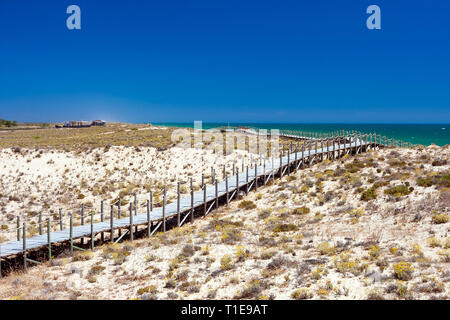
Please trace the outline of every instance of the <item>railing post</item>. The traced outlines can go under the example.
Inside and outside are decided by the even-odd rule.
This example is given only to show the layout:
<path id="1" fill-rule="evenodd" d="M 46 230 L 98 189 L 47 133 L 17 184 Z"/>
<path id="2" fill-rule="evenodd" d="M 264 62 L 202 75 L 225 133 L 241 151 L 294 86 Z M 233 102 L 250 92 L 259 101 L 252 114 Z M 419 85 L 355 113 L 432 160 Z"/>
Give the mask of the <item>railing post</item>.
<path id="1" fill-rule="evenodd" d="M 134 240 L 133 223 L 133 216 L 132 207 L 132 203 L 130 203 L 129 206 L 129 222 L 130 226 L 129 227 L 130 237 L 130 241 L 132 241 Z"/>
<path id="2" fill-rule="evenodd" d="M 219 181 L 215 180 L 215 205 L 217 210 L 219 206 L 218 199 L 218 182 Z"/>
<path id="3" fill-rule="evenodd" d="M 338 140 L 338 156 L 337 154 L 338 159 L 340 158 L 341 154 L 341 139 L 339 135 Z"/>
<path id="4" fill-rule="evenodd" d="M 101 217 L 101 222 L 104 222 L 104 200 L 101 200 L 101 214 L 100 219 Z M 104 240 L 104 232 L 102 232 L 101 235 L 101 241 L 103 244 Z"/>
<path id="5" fill-rule="evenodd" d="M 177 182 L 177 227 L 180 227 L 180 182 Z"/>
<path id="6" fill-rule="evenodd" d="M 150 212 L 154 211 L 153 210 L 153 193 L 150 189 L 149 196 L 150 208 Z M 153 227 L 153 222 L 151 222 L 151 227 Z"/>
<path id="7" fill-rule="evenodd" d="M 42 220 L 42 213 L 39 213 L 39 221 L 38 219 L 39 227 L 39 235 L 43 235 L 43 231 Z"/>
<path id="8" fill-rule="evenodd" d="M 110 212 L 110 241 L 113 242 L 114 242 L 114 207 L 115 206 L 111 205 Z"/>
<path id="9" fill-rule="evenodd" d="M 263 180 L 265 186 L 266 184 L 266 160 L 264 157 L 263 166 Z"/>
<path id="10" fill-rule="evenodd" d="M 22 233 L 23 243 L 23 257 L 24 269 L 26 272 L 27 268 L 27 263 L 26 240 L 26 222 L 23 222 L 23 229 Z"/>
<path id="11" fill-rule="evenodd" d="M 321 160 L 323 161 L 324 156 L 323 153 L 324 155 L 323 144 L 323 139 L 321 139 Z"/>
<path id="12" fill-rule="evenodd" d="M 248 195 L 249 187 L 249 179 L 248 181 L 249 175 L 249 168 L 247 164 L 246 169 L 246 195 Z"/>
<path id="13" fill-rule="evenodd" d="M 151 201 L 147 200 L 146 204 L 147 214 L 147 237 L 150 237 L 151 231 L 150 213 L 150 206 L 149 202 Z"/>
<path id="14" fill-rule="evenodd" d="M 71 212 L 69 215 L 69 235 L 70 249 L 70 253 L 73 254 L 73 216 Z"/>
<path id="15" fill-rule="evenodd" d="M 288 148 L 287 157 L 287 174 L 290 175 L 290 148 Z"/>
<path id="16" fill-rule="evenodd" d="M 309 144 L 308 157 L 308 161 L 311 155 L 312 141 L 313 140 L 309 140 Z"/>
<path id="17" fill-rule="evenodd" d="M 166 232 L 166 211 L 165 213 L 166 209 L 166 186 L 164 186 L 163 197 L 163 207 L 162 211 L 163 215 L 163 232 Z"/>
<path id="18" fill-rule="evenodd" d="M 134 197 L 134 211 L 136 217 L 137 215 L 137 205 L 138 207 L 137 199 L 137 195 L 135 192 Z M 135 233 L 139 232 L 138 231 L 138 225 L 136 225 L 135 228 Z"/>
<path id="19" fill-rule="evenodd" d="M 60 231 L 64 230 L 63 229 L 62 213 L 62 209 L 60 207 L 59 212 L 59 219 Z"/>
<path id="20" fill-rule="evenodd" d="M 84 204 L 82 204 L 81 207 L 81 224 L 83 227 L 84 223 Z M 80 242 L 82 246 L 84 243 L 84 237 L 81 237 Z"/>
<path id="21" fill-rule="evenodd" d="M 280 174 L 280 179 L 282 176 L 282 154 L 280 151 L 280 162 L 279 160 L 280 164 L 279 166 Z"/>
<path id="22" fill-rule="evenodd" d="M 194 219 L 194 193 L 193 184 L 193 180 L 191 177 L 190 182 L 191 199 L 191 220 L 193 223 Z"/>
<path id="23" fill-rule="evenodd" d="M 203 209 L 204 213 L 204 216 L 206 216 L 207 205 L 206 196 L 206 185 L 207 184 L 203 185 L 203 201 L 204 211 Z"/>
<path id="24" fill-rule="evenodd" d="M 153 211 L 153 193 L 150 189 L 149 194 L 150 210 L 151 211 Z"/>
<path id="25" fill-rule="evenodd" d="M 258 187 L 258 183 L 257 170 L 257 165 L 255 165 L 255 191 L 256 191 Z"/>
<path id="26" fill-rule="evenodd" d="M 21 234 L 20 230 L 21 226 L 20 222 L 20 218 L 18 215 L 17 220 L 17 241 L 20 241 Z"/>
<path id="27" fill-rule="evenodd" d="M 229 198 L 228 183 L 228 179 L 227 174 L 225 174 L 225 178 L 226 192 L 226 202 L 228 206 L 229 203 Z"/>
<path id="28" fill-rule="evenodd" d="M 94 228 L 94 221 L 93 223 L 94 217 L 93 212 L 91 212 L 91 226 L 90 224 L 91 230 L 90 229 L 91 233 L 91 249 L 93 250 L 95 245 Z"/>
<path id="29" fill-rule="evenodd" d="M 51 240 L 51 229 L 50 218 L 48 218 L 47 221 L 47 234 L 48 246 L 49 260 L 51 263 L 52 259 L 52 255 Z"/>
<path id="30" fill-rule="evenodd" d="M 118 219 L 121 219 L 121 199 L 122 198 L 118 197 Z M 119 228 L 118 232 L 118 236 L 121 237 L 122 232 L 120 228 Z"/>

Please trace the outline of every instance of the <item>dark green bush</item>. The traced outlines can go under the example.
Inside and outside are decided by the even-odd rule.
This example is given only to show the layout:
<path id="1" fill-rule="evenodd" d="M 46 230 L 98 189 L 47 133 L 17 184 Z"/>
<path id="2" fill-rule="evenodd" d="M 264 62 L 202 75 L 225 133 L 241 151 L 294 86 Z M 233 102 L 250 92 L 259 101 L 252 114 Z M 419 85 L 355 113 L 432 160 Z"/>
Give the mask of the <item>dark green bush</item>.
<path id="1" fill-rule="evenodd" d="M 238 206 L 241 209 L 250 210 L 248 209 L 253 209 L 257 207 L 255 203 L 252 201 L 250 201 L 244 200 L 240 202 Z"/>
<path id="2" fill-rule="evenodd" d="M 417 185 L 424 187 L 429 187 L 433 185 L 433 179 L 430 177 L 419 177 L 416 181 Z"/>
<path id="3" fill-rule="evenodd" d="M 363 192 L 360 198 L 360 200 L 364 201 L 368 201 L 373 200 L 377 198 L 376 188 L 372 187 Z"/>
<path id="4" fill-rule="evenodd" d="M 279 224 L 275 226 L 273 231 L 276 232 L 285 232 L 294 231 L 298 230 L 298 227 L 296 225 L 292 224 Z"/>
<path id="5" fill-rule="evenodd" d="M 386 189 L 384 192 L 385 194 L 390 195 L 396 197 L 404 196 L 409 195 L 412 191 L 405 185 L 400 185 L 390 188 Z"/>
<path id="6" fill-rule="evenodd" d="M 310 209 L 308 207 L 304 206 L 296 208 L 292 211 L 292 215 L 293 214 L 299 215 L 306 214 L 310 213 Z"/>

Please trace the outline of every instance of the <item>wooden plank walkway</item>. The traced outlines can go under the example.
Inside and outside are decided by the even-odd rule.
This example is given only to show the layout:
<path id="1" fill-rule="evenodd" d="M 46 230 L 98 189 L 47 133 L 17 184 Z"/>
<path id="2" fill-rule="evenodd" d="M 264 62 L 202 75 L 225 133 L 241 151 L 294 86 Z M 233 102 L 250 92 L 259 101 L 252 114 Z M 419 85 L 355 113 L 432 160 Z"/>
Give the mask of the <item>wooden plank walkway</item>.
<path id="1" fill-rule="evenodd" d="M 268 161 L 264 159 L 264 164 L 256 165 L 252 168 L 247 167 L 245 172 L 238 172 L 230 177 L 226 177 L 220 182 L 216 181 L 209 186 L 205 184 L 201 191 L 194 192 L 191 184 L 191 195 L 181 198 L 178 190 L 178 200 L 167 205 L 164 198 L 163 206 L 150 211 L 149 200 L 143 213 L 132 212 L 130 205 L 130 214 L 127 218 L 115 219 L 113 204 L 108 215 L 110 221 L 104 221 L 102 212 L 102 222 L 93 223 L 93 216 L 90 224 L 73 227 L 71 215 L 70 218 L 70 228 L 27 238 L 22 232 L 22 239 L 0 245 L 0 259 L 20 254 L 24 256 L 24 266 L 26 270 L 26 261 L 37 262 L 26 257 L 27 251 L 47 247 L 49 251 L 48 255 L 51 260 L 51 248 L 53 244 L 70 242 L 71 250 L 79 248 L 72 243 L 76 239 L 90 238 L 92 249 L 96 235 L 106 233 L 110 235 L 109 241 L 121 241 L 114 238 L 114 231 L 123 230 L 122 238 L 126 233 L 133 241 L 133 235 L 138 225 L 147 225 L 147 236 L 153 235 L 157 231 L 166 231 L 166 222 L 170 219 L 177 219 L 176 223 L 179 227 L 190 217 L 194 220 L 194 211 L 200 211 L 204 217 L 214 209 L 219 207 L 219 201 L 229 203 L 240 192 L 248 193 L 251 189 L 256 190 L 258 186 L 265 185 L 270 179 L 274 180 L 276 176 L 281 177 L 306 165 L 310 165 L 315 161 L 339 158 L 345 154 L 354 153 L 360 153 L 370 148 L 383 147 L 387 145 L 382 143 L 382 137 L 376 136 L 368 138 L 361 135 L 345 136 L 333 136 L 332 138 L 312 140 L 308 137 L 283 131 L 280 136 L 293 139 L 310 140 L 302 145 L 302 150 L 293 148 L 278 158 L 273 158 Z M 25 224 L 18 229 L 26 230 Z"/>

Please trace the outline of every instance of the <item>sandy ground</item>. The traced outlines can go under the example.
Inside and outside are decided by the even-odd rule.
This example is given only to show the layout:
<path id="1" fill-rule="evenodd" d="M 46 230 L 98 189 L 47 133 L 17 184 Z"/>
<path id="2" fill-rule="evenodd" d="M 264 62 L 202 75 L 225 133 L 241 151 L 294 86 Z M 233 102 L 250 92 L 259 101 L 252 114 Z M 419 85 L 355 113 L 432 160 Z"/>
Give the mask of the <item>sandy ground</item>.
<path id="1" fill-rule="evenodd" d="M 422 150 L 387 149 L 314 165 L 259 189 L 204 218 L 150 238 L 99 247 L 92 252 L 60 257 L 51 263 L 31 268 L 27 274 L 13 274 L 0 281 L 0 298 L 7 299 L 267 299 L 449 299 L 450 290 L 450 217 L 450 162 L 450 148 L 432 146 Z M 15 205 L 29 207 L 30 196 L 39 193 L 45 200 L 47 190 L 49 199 L 66 184 L 79 185 L 83 177 L 98 177 L 82 190 L 87 199 L 97 199 L 93 192 L 94 186 L 103 182 L 106 171 L 102 164 L 109 155 L 102 154 L 102 160 L 95 162 L 95 153 L 81 157 L 49 153 L 38 158 L 42 167 L 52 158 L 58 170 L 56 175 L 42 169 L 39 173 L 26 173 L 27 155 L 14 155 L 4 149 L 1 163 L 9 163 L 4 168 L 2 189 L 22 199 Z M 205 153 L 207 164 L 199 165 L 194 157 L 173 149 L 158 153 L 150 149 L 137 152 L 118 147 L 112 157 L 134 163 L 114 171 L 114 161 L 108 161 L 107 168 L 113 172 L 109 178 L 118 181 L 129 176 L 129 183 L 142 183 L 139 179 L 145 174 L 156 183 L 162 179 L 170 180 L 176 167 L 197 176 L 213 165 L 219 166 L 226 161 Z M 72 164 L 70 174 L 63 174 L 68 162 Z M 10 185 L 19 177 L 24 180 L 19 184 Z M 179 156 L 180 160 L 168 160 L 174 158 L 172 152 Z M 33 184 L 40 174 L 42 182 Z M 80 202 L 73 199 L 72 206 L 78 206 Z M 149 164 L 145 160 L 149 157 L 155 160 Z M 111 192 L 108 197 L 114 198 L 117 193 Z M 23 158 L 20 166 L 14 163 Z M 19 192 L 17 185 L 23 185 Z"/>
<path id="2" fill-rule="evenodd" d="M 101 200 L 105 201 L 106 213 L 110 204 L 120 196 L 125 204 L 132 200 L 133 194 L 137 192 L 139 211 L 144 212 L 150 189 L 154 194 L 154 201 L 157 206 L 162 200 L 162 189 L 167 186 L 167 202 L 173 201 L 176 196 L 177 181 L 182 183 L 181 192 L 186 195 L 189 191 L 189 180 L 193 179 L 195 190 L 199 189 L 203 172 L 207 183 L 211 182 L 211 168 L 213 168 L 218 176 L 222 177 L 224 164 L 228 175 L 232 173 L 233 160 L 239 168 L 244 160 L 245 166 L 259 157 L 249 155 L 246 151 L 237 150 L 228 156 L 217 155 L 210 150 L 185 149 L 176 147 L 165 150 L 149 147 L 135 147 L 113 146 L 113 147 L 73 152 L 50 150 L 21 149 L 17 152 L 11 148 L 0 150 L 0 241 L 15 239 L 15 225 L 18 216 L 29 225 L 28 235 L 35 235 L 38 231 L 37 223 L 41 212 L 44 221 L 49 217 L 53 218 L 54 229 L 58 227 L 58 211 L 62 208 L 64 225 L 68 225 L 68 213 L 75 214 L 75 224 L 79 223 L 81 204 L 84 204 L 86 213 L 92 210 L 96 212 L 94 219 L 98 220 Z"/>

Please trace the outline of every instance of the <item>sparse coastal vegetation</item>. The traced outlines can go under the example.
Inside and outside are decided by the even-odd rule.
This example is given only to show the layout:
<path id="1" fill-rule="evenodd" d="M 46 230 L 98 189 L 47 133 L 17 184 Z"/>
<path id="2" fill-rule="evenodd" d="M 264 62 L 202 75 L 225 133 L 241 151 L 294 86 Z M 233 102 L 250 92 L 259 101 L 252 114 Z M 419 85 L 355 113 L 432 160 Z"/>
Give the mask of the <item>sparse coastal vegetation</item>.
<path id="1" fill-rule="evenodd" d="M 106 244 L 90 252 L 59 256 L 50 263 L 30 268 L 26 274 L 14 273 L 0 280 L 0 299 L 284 299 L 448 299 L 450 278 L 450 224 L 449 147 L 432 146 L 413 149 L 387 148 L 331 161 L 327 160 L 295 172 L 239 198 L 202 219 L 148 238 L 115 244 Z M 1 192 L 2 214 L 1 234 L 14 234 L 9 228 L 14 224 L 16 212 L 24 212 L 31 221 L 46 203 L 50 212 L 56 215 L 55 201 L 67 211 L 78 209 L 82 202 L 91 209 L 103 198 L 113 203 L 118 195 L 129 202 L 134 191 L 155 190 L 166 184 L 170 201 L 174 200 L 176 182 L 193 177 L 198 189 L 201 182 L 201 174 L 211 172 L 211 165 L 220 173 L 222 165 L 231 173 L 233 160 L 243 158 L 249 161 L 249 155 L 238 150 L 224 157 L 207 150 L 179 150 L 169 147 L 165 150 L 143 145 L 104 145 L 86 149 L 84 141 L 79 148 L 65 151 L 55 145 L 36 150 L 24 145 L 17 151 L 9 145 L 1 150 L 2 176 Z M 144 131 L 161 132 L 167 129 L 158 128 Z M 155 193 L 156 204 L 162 199 Z"/>

